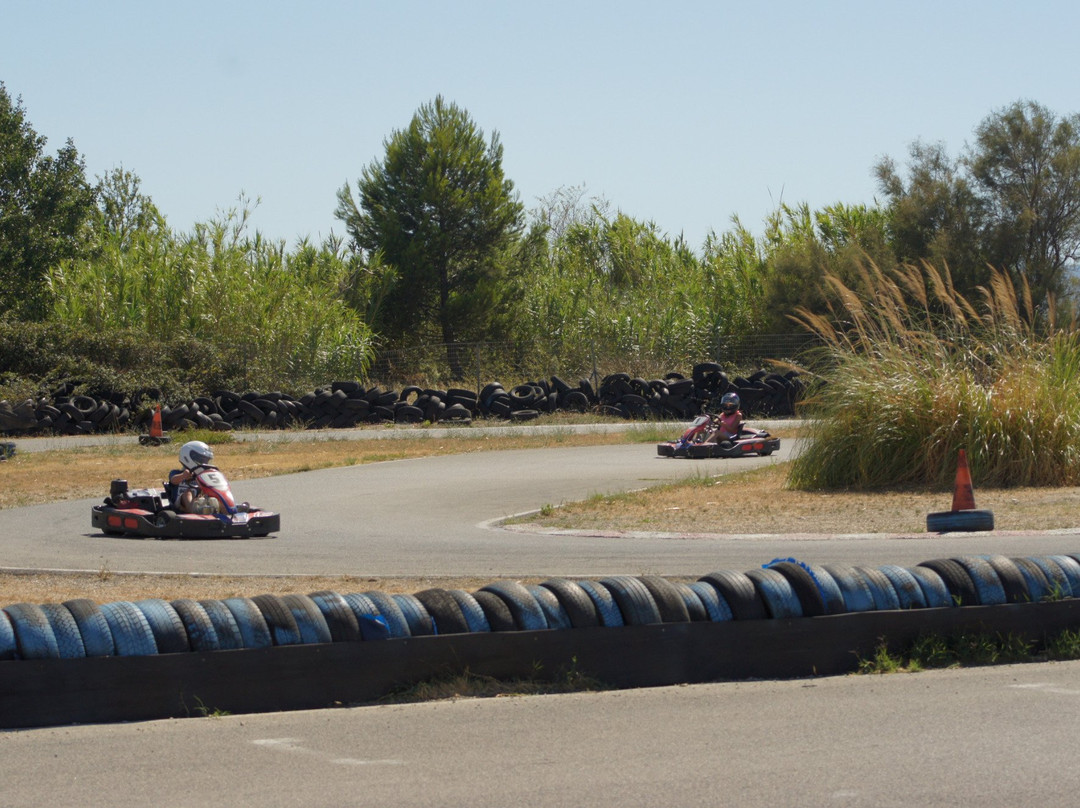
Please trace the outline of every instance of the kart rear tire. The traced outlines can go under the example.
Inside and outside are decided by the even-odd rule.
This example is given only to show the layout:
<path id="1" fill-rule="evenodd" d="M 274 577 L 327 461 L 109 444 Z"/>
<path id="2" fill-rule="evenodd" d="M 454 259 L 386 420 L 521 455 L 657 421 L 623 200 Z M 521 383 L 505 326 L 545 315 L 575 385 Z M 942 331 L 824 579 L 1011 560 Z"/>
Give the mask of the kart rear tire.
<path id="1" fill-rule="evenodd" d="M 177 514 L 175 511 L 166 509 L 157 513 L 154 518 L 154 525 L 159 528 L 166 528 L 173 520 L 177 518 Z"/>

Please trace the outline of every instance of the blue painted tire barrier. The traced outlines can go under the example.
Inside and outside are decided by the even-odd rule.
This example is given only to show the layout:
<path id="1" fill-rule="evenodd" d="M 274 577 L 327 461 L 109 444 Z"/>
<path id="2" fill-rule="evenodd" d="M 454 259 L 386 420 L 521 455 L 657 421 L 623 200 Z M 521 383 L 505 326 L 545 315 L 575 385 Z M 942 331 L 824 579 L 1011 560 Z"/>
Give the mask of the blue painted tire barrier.
<path id="1" fill-rule="evenodd" d="M 46 603 L 41 605 L 41 609 L 45 614 L 56 640 L 59 658 L 76 659 L 85 657 L 85 647 L 81 638 L 81 634 L 75 621 L 69 610 L 61 604 Z"/>
<path id="2" fill-rule="evenodd" d="M 845 612 L 845 603 L 843 594 L 837 582 L 829 572 L 819 565 L 808 565 L 820 587 L 824 599 L 827 614 L 840 614 Z"/>
<path id="3" fill-rule="evenodd" d="M 1025 579 L 1015 563 L 1005 555 L 984 555 L 979 557 L 984 559 L 992 566 L 1000 581 L 1006 597 L 1006 603 L 1022 603 L 1031 602 L 1032 598 Z"/>
<path id="4" fill-rule="evenodd" d="M 925 608 L 927 604 L 925 594 L 917 579 L 907 570 L 897 565 L 883 565 L 877 569 L 888 578 L 893 587 L 899 601 L 899 608 L 907 609 L 914 608 Z"/>
<path id="5" fill-rule="evenodd" d="M 252 683 L 250 678 L 272 660 L 273 667 L 299 665 L 286 679 L 298 684 L 285 695 L 288 704 L 308 704 L 299 683 L 330 678 L 350 693 L 359 674 L 365 688 L 390 687 L 420 675 L 441 675 L 461 664 L 496 675 L 520 675 L 524 659 L 587 660 L 586 669 L 637 685 L 707 680 L 697 666 L 705 662 L 713 678 L 807 674 L 844 670 L 854 653 L 869 653 L 880 638 L 912 640 L 924 625 L 938 631 L 991 629 L 1036 634 L 1080 626 L 1080 553 L 1016 558 L 992 555 L 929 560 L 910 567 L 888 564 L 876 568 L 831 564 L 817 567 L 782 558 L 745 573 L 719 570 L 690 582 L 650 576 L 613 575 L 597 580 L 550 579 L 539 585 L 498 580 L 474 592 L 436 589 L 413 594 L 315 592 L 308 595 L 264 595 L 223 599 L 94 603 L 82 598 L 58 604 L 14 604 L 0 609 L 0 706 L 12 720 L 0 715 L 0 726 L 33 726 L 72 721 L 121 720 L 141 717 L 118 692 L 155 705 L 153 716 L 178 715 L 172 681 L 198 681 L 200 699 L 224 681 L 221 698 L 236 712 L 281 709 L 274 683 Z M 333 669 L 333 660 L 363 660 L 363 672 Z M 806 602 L 824 604 L 822 615 L 805 615 Z M 602 648 L 628 662 L 604 661 Z M 80 656 L 97 661 L 85 669 L 78 668 Z M 362 645 L 388 652 L 352 652 Z M 439 632 L 439 616 L 454 632 Z M 276 657 L 276 646 L 296 647 Z"/>
<path id="6" fill-rule="evenodd" d="M 763 568 L 749 570 L 746 574 L 752 581 L 764 599 L 769 616 L 775 619 L 788 619 L 802 617 L 802 608 L 797 595 L 788 579 L 781 572 L 771 569 Z"/>
<path id="7" fill-rule="evenodd" d="M 677 582 L 673 584 L 682 599 L 687 612 L 688 617 L 691 622 L 703 622 L 711 619 L 708 611 L 701 597 L 689 583 Z"/>
<path id="8" fill-rule="evenodd" d="M 464 590 L 453 589 L 448 591 L 456 601 L 467 623 L 469 632 L 491 632 L 491 627 L 489 621 L 483 609 L 473 595 Z"/>
<path id="9" fill-rule="evenodd" d="M 870 589 L 876 610 L 881 611 L 895 610 L 901 608 L 899 599 L 895 590 L 888 577 L 879 570 L 874 568 L 855 566 L 855 570 L 867 583 Z"/>
<path id="10" fill-rule="evenodd" d="M 1045 575 L 1049 584 L 1048 596 L 1059 597 L 1073 597 L 1073 592 L 1067 576 L 1058 563 L 1048 556 L 1037 557 L 1029 555 L 1028 560 L 1034 563 Z"/>
<path id="11" fill-rule="evenodd" d="M 491 633 L 497 624 L 501 631 L 554 631 L 704 622 L 742 622 L 766 619 L 811 619 L 791 577 L 814 589 L 814 602 L 825 616 L 848 613 L 1019 604 L 1074 597 L 1080 590 L 1080 553 L 1018 558 L 990 555 L 929 560 L 910 567 L 888 564 L 876 568 L 829 564 L 814 567 L 792 559 L 777 559 L 747 573 L 719 570 L 691 582 L 652 576 L 613 575 L 597 580 L 550 579 L 537 586 L 498 580 L 475 592 L 434 589 L 415 594 L 313 592 L 309 595 L 263 595 L 220 600 L 152 599 L 95 604 L 84 598 L 57 604 L 18 603 L 0 608 L 0 662 L 87 657 L 162 655 L 225 650 L 258 650 L 278 646 L 365 642 L 429 636 L 439 633 Z M 451 631 L 440 631 L 436 617 L 440 614 Z"/>
<path id="12" fill-rule="evenodd" d="M 630 576 L 610 576 L 599 581 L 610 591 L 616 602 L 626 625 L 648 625 L 662 623 L 662 617 L 654 599 L 647 588 L 640 580 Z"/>
<path id="13" fill-rule="evenodd" d="M 876 607 L 875 599 L 866 580 L 851 566 L 836 564 L 826 564 L 823 568 L 834 580 L 840 589 L 843 596 L 846 612 L 854 612 L 873 611 Z"/>
<path id="14" fill-rule="evenodd" d="M 906 569 L 918 582 L 923 592 L 928 608 L 947 608 L 955 605 L 948 588 L 939 574 L 927 567 L 915 566 Z"/>
<path id="15" fill-rule="evenodd" d="M 1040 567 L 1028 558 L 1017 557 L 1010 559 L 1020 572 L 1025 582 L 1031 601 L 1038 602 L 1051 595 L 1051 583 Z"/>
<path id="16" fill-rule="evenodd" d="M 160 599 L 147 599 L 134 602 L 148 622 L 154 635 L 158 653 L 172 653 L 189 652 L 191 648 L 188 637 L 188 632 L 175 608 L 167 601 Z"/>
<path id="17" fill-rule="evenodd" d="M 1006 594 L 999 575 L 989 561 L 977 556 L 964 556 L 953 559 L 964 567 L 976 589 L 979 605 L 1001 605 L 1007 602 Z"/>
<path id="18" fill-rule="evenodd" d="M 722 597 L 712 585 L 704 581 L 697 581 L 687 584 L 699 597 L 706 610 L 707 615 L 710 622 L 725 622 L 733 619 L 732 611 L 726 600 Z"/>
<path id="19" fill-rule="evenodd" d="M 17 648 L 16 637 L 13 626 L 6 612 L 0 610 L 0 661 L 11 660 L 17 658 Z"/>
<path id="20" fill-rule="evenodd" d="M 497 581 L 482 588 L 482 590 L 496 595 L 504 602 L 510 611 L 516 626 L 518 630 L 542 630 L 548 628 L 547 619 L 540 605 L 524 585 L 515 581 Z"/>
<path id="21" fill-rule="evenodd" d="M 619 627 L 625 625 L 622 614 L 609 589 L 601 583 L 588 580 L 579 580 L 578 583 L 594 603 L 601 626 L 606 627 Z"/>
<path id="22" fill-rule="evenodd" d="M 148 656 L 157 654 L 156 642 L 149 624 L 142 612 L 132 602 L 119 601 L 102 604 L 100 608 L 111 632 L 117 656 Z"/>

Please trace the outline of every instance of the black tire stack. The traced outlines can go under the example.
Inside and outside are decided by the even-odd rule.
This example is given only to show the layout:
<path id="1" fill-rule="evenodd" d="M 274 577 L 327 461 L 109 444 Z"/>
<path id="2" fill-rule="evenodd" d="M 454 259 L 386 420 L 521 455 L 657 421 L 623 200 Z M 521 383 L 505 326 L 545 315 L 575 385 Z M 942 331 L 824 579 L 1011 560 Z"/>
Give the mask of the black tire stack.
<path id="1" fill-rule="evenodd" d="M 717 363 L 699 363 L 688 377 L 674 371 L 652 380 L 617 372 L 604 377 L 597 389 L 587 378 L 570 383 L 557 376 L 527 381 L 507 388 L 497 381 L 486 384 L 478 392 L 463 388 L 434 389 L 412 386 L 396 391 L 345 379 L 296 397 L 280 391 L 241 393 L 222 389 L 190 400 L 161 406 L 162 426 L 165 431 L 297 428 L 328 429 L 351 428 L 367 424 L 468 424 L 478 417 L 518 422 L 529 421 L 554 412 L 593 413 L 626 420 L 684 420 L 719 407 L 719 400 L 726 392 L 737 392 L 747 416 L 783 417 L 792 415 L 806 387 L 796 371 L 781 374 L 764 371 L 730 379 Z M 129 395 L 112 392 L 80 392 L 74 383 L 64 383 L 50 395 L 13 404 L 0 400 L 0 435 L 26 436 L 47 434 L 78 435 L 135 430 L 147 431 L 153 414 L 152 405 L 163 401 L 161 390 L 143 389 Z"/>

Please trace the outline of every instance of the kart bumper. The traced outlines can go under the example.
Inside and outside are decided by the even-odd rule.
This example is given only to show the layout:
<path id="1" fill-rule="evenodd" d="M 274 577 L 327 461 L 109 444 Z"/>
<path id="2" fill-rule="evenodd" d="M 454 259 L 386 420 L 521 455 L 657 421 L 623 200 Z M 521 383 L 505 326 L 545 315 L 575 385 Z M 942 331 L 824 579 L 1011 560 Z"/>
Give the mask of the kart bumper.
<path id="1" fill-rule="evenodd" d="M 259 510 L 235 514 L 226 519 L 215 515 L 181 514 L 164 511 L 155 512 L 139 509 L 117 508 L 106 505 L 99 505 L 92 508 L 92 526 L 109 535 L 127 535 L 147 538 L 182 539 L 257 538 L 280 530 L 280 514 Z"/>

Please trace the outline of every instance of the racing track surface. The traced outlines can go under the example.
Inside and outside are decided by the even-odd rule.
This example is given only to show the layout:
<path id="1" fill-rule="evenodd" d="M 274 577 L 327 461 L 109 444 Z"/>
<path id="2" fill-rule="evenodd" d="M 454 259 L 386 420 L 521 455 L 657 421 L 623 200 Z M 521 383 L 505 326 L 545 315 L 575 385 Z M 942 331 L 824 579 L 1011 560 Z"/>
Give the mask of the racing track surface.
<path id="1" fill-rule="evenodd" d="M 915 564 L 932 557 L 971 553 L 1037 554 L 1075 551 L 1075 537 L 1058 534 L 1023 535 L 996 532 L 977 535 L 898 537 L 867 536 L 829 537 L 812 535 L 813 524 L 807 524 L 807 536 L 755 536 L 754 513 L 770 504 L 748 502 L 743 523 L 712 526 L 709 537 L 556 535 L 503 530 L 491 524 L 507 516 L 604 493 L 631 490 L 696 475 L 727 473 L 785 459 L 793 449 L 789 440 L 774 457 L 690 461 L 656 457 L 653 444 L 498 451 L 386 462 L 235 483 L 236 496 L 282 513 L 282 532 L 260 540 L 168 541 L 107 537 L 90 528 L 90 510 L 100 499 L 0 510 L 0 556 L 4 568 L 243 574 L 329 574 L 384 576 L 475 576 L 495 578 L 549 575 L 578 576 L 621 574 L 701 575 L 716 569 L 748 569 L 778 557 L 794 556 L 812 562 Z M 103 497 L 109 482 L 102 480 Z"/>

